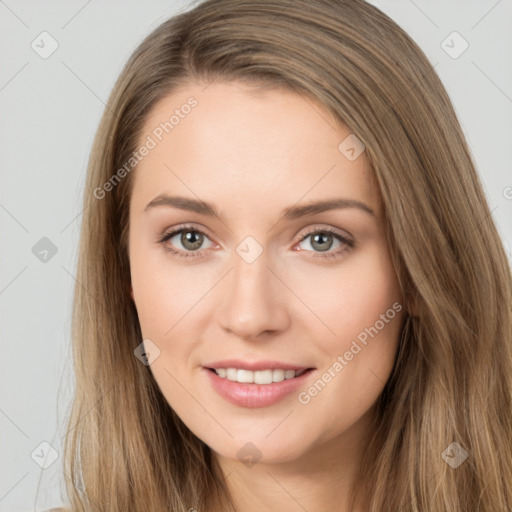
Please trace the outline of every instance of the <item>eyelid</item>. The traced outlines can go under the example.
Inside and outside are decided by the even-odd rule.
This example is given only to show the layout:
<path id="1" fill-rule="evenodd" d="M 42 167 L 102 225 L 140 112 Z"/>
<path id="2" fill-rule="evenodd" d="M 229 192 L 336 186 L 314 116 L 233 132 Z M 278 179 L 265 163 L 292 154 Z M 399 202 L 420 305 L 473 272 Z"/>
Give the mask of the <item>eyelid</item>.
<path id="1" fill-rule="evenodd" d="M 319 232 L 326 232 L 332 234 L 338 235 L 342 238 L 353 241 L 353 237 L 347 232 L 338 228 L 336 228 L 330 225 L 315 224 L 310 227 L 306 228 L 306 230 L 301 232 L 300 237 L 298 241 L 302 241 L 306 236 Z"/>
<path id="2" fill-rule="evenodd" d="M 180 225 L 174 226 L 170 228 L 166 228 L 160 236 L 159 234 L 158 240 L 161 240 L 170 236 L 173 236 L 181 231 L 189 230 L 190 231 L 194 231 L 206 235 L 209 239 L 213 241 L 213 238 L 207 228 L 200 224 L 189 224 L 185 223 Z"/>

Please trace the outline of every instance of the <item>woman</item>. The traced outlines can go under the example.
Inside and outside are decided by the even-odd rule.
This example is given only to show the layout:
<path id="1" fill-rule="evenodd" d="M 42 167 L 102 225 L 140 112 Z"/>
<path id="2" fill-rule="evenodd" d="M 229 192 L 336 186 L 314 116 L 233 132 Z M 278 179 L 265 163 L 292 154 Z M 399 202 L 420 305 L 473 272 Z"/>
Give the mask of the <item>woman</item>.
<path id="1" fill-rule="evenodd" d="M 464 137 L 447 94 L 423 52 L 390 18 L 361 0 L 221 0 L 210 0 L 161 24 L 135 51 L 114 87 L 96 137 L 88 170 L 74 307 L 74 346 L 76 391 L 66 444 L 66 473 L 72 510 L 250 512 L 254 510 L 429 511 L 512 511 L 512 330 L 510 269 Z"/>

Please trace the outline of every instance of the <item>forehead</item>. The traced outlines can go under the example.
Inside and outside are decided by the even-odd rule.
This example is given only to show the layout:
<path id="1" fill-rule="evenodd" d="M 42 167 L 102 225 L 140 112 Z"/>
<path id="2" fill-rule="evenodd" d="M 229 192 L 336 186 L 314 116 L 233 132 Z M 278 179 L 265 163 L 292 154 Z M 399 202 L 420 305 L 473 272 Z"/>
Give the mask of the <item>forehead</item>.
<path id="1" fill-rule="evenodd" d="M 232 82 L 214 82 L 209 85 L 192 83 L 168 95 L 154 107 L 146 120 L 139 142 L 151 141 L 151 148 L 135 169 L 132 203 L 141 208 L 155 196 L 163 192 L 192 194 L 213 202 L 225 200 L 240 206 L 259 205 L 259 209 L 282 203 L 286 205 L 303 200 L 312 200 L 327 196 L 348 196 L 370 203 L 377 213 L 379 209 L 379 199 L 369 162 L 364 152 L 354 160 L 349 160 L 343 150 L 353 136 L 348 128 L 336 123 L 330 113 L 315 101 L 285 89 L 260 88 Z"/>

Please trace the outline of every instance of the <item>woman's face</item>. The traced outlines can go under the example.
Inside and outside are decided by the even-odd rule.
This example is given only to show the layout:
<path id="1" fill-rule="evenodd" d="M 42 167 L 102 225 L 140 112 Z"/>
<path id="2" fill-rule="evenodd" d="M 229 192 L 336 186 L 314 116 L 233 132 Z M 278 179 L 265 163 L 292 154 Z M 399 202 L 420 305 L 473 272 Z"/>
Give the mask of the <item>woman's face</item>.
<path id="1" fill-rule="evenodd" d="M 364 149 L 348 129 L 337 126 L 329 113 L 318 104 L 285 89 L 261 90 L 234 82 L 191 85 L 164 98 L 150 114 L 140 138 L 142 161 L 136 166 L 130 208 L 129 252 L 132 287 L 150 369 L 168 403 L 192 431 L 222 457 L 246 463 L 295 461 L 309 454 L 332 450 L 334 445 L 353 446 L 364 437 L 377 400 L 391 372 L 397 348 L 402 316 L 401 295 L 387 246 L 380 199 Z"/>

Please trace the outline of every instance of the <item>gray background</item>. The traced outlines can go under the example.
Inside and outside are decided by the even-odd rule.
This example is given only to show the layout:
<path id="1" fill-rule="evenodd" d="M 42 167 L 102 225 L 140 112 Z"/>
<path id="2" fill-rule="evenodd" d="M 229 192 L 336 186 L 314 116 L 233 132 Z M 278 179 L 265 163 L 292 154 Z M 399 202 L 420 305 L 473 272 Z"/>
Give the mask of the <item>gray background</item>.
<path id="1" fill-rule="evenodd" d="M 61 503 L 59 492 L 64 425 L 73 386 L 70 351 L 70 315 L 83 186 L 88 155 L 104 104 L 124 62 L 144 36 L 165 19 L 188 6 L 186 1 L 30 1 L 0 0 L 0 139 L 1 143 L 0 162 L 0 315 L 1 336 L 0 381 L 0 512 L 37 510 Z M 512 57 L 512 0 L 380 0 L 372 2 L 398 22 L 422 46 L 449 91 L 476 161 L 491 208 L 509 255 L 512 244 Z M 59 47 L 45 59 L 31 47 L 32 43 L 39 52 L 51 50 L 52 38 Z M 456 31 L 470 44 L 467 50 L 455 59 L 465 43 L 451 32 Z M 46 236 L 58 252 L 43 252 Z M 44 470 L 40 465 L 50 464 L 54 453 L 57 460 Z M 51 36 L 39 36 L 45 30 Z"/>

